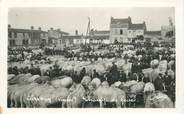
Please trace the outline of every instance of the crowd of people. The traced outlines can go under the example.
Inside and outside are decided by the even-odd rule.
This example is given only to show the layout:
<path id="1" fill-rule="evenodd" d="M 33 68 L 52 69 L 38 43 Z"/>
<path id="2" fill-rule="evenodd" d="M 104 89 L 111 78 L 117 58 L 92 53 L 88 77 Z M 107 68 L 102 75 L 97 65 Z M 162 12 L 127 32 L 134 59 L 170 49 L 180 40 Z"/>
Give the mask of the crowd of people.
<path id="1" fill-rule="evenodd" d="M 38 52 L 36 53 L 32 51 L 35 50 L 39 50 L 37 49 L 25 48 L 21 48 L 13 49 L 9 48 L 8 51 L 8 62 L 18 62 L 25 61 L 27 59 L 31 61 L 35 60 L 39 60 L 46 59 L 46 58 L 43 54 L 42 52 Z"/>
<path id="2" fill-rule="evenodd" d="M 99 49 L 106 50 L 112 50 L 105 53 L 96 53 L 96 50 L 87 46 L 87 49 L 80 52 L 75 52 L 71 50 L 63 49 L 65 50 L 56 50 L 48 48 L 45 48 L 44 53 L 44 54 L 38 53 L 40 54 L 32 54 L 32 58 L 34 58 L 35 59 L 30 59 L 28 60 L 32 61 L 36 59 L 39 60 L 43 59 L 43 55 L 50 56 L 59 55 L 69 59 L 73 61 L 76 57 L 78 61 L 97 61 L 100 57 L 103 61 L 104 58 L 122 58 L 125 60 L 125 64 L 128 63 L 132 63 L 131 71 L 127 75 L 123 70 L 119 70 L 117 66 L 113 61 L 112 63 L 112 67 L 107 72 L 103 74 L 99 74 L 96 70 L 97 69 L 93 69 L 93 73 L 89 76 L 93 79 L 94 78 L 99 78 L 102 82 L 106 80 L 110 85 L 118 81 L 124 82 L 132 80 L 139 81 L 148 82 L 152 82 L 154 85 L 156 90 L 164 91 L 173 101 L 175 101 L 175 56 L 172 56 L 176 53 L 170 49 L 175 47 L 171 44 L 159 46 L 162 49 L 155 51 L 154 48 L 159 45 L 153 44 L 144 44 L 134 45 L 134 47 L 130 49 L 128 48 L 121 48 L 125 46 L 122 44 L 118 44 L 114 45 L 103 45 L 98 47 Z M 8 73 L 17 75 L 23 73 L 23 74 L 30 73 L 33 75 L 40 75 L 49 76 L 50 78 L 54 78 L 65 75 L 72 77 L 73 81 L 77 83 L 80 83 L 84 76 L 88 75 L 90 75 L 86 73 L 86 69 L 84 66 L 82 70 L 81 70 L 79 74 L 77 72 L 73 71 L 65 71 L 55 62 L 53 66 L 52 66 L 42 74 L 40 69 L 39 66 L 35 66 L 34 64 L 31 64 L 31 67 L 19 68 L 17 66 L 13 67 L 8 66 Z M 151 74 L 153 75 L 157 75 L 154 79 L 150 79 L 148 76 L 147 78 L 143 72 L 143 69 L 146 69 L 151 67 L 150 65 L 151 61 L 155 59 L 159 61 L 166 60 L 168 64 L 171 60 L 172 61 L 174 62 L 170 67 L 169 65 L 167 69 L 164 73 L 160 73 L 152 72 L 156 74 Z M 123 52 L 129 50 L 135 51 L 135 54 L 133 56 L 129 56 L 127 53 L 123 54 Z M 22 50 L 19 52 L 21 52 L 23 60 L 25 59 L 23 52 L 26 50 Z M 12 52 L 8 54 L 15 54 L 14 51 L 9 51 Z"/>

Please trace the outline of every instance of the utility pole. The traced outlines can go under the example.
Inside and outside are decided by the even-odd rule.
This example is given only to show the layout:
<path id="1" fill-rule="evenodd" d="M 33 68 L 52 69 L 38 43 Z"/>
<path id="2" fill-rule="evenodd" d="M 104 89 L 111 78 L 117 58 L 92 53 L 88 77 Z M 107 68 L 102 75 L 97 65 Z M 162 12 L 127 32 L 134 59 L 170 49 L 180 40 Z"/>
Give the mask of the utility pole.
<path id="1" fill-rule="evenodd" d="M 90 18 L 88 16 L 88 24 L 87 29 L 86 36 L 90 36 Z"/>
<path id="2" fill-rule="evenodd" d="M 88 17 L 88 25 L 87 26 L 86 37 L 90 37 L 90 30 L 91 32 L 90 27 L 90 17 Z M 86 45 L 86 39 L 84 37 L 85 43 Z"/>

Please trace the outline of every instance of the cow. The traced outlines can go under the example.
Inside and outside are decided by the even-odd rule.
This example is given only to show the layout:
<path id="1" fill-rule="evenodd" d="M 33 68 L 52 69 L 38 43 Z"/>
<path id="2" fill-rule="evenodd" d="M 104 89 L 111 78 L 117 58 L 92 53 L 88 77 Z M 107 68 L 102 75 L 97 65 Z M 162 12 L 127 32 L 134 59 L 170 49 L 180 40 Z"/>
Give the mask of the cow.
<path id="1" fill-rule="evenodd" d="M 70 91 L 70 93 L 67 98 L 67 103 L 66 103 L 68 108 L 71 108 L 84 107 L 84 103 L 85 91 L 86 93 L 84 86 L 83 88 L 82 84 L 73 84 L 71 88 L 69 89 Z"/>
<path id="2" fill-rule="evenodd" d="M 174 108 L 174 105 L 170 98 L 165 94 L 163 92 L 159 91 L 155 91 L 155 92 L 149 95 L 148 96 L 146 99 L 145 108 Z"/>
<path id="3" fill-rule="evenodd" d="M 118 88 L 112 87 L 108 87 L 108 84 L 104 84 L 103 86 L 99 86 L 94 92 L 94 99 L 97 99 L 99 101 L 101 109 L 103 107 L 104 107 L 105 104 L 103 103 L 112 102 L 110 103 L 115 102 L 117 108 L 118 107 L 125 107 L 126 97 L 126 93 L 122 90 Z"/>
<path id="4" fill-rule="evenodd" d="M 53 80 L 50 82 L 52 86 L 56 87 L 56 88 L 60 87 L 64 87 L 68 88 L 72 85 L 73 81 L 71 77 L 65 77 L 62 79 L 57 79 Z"/>

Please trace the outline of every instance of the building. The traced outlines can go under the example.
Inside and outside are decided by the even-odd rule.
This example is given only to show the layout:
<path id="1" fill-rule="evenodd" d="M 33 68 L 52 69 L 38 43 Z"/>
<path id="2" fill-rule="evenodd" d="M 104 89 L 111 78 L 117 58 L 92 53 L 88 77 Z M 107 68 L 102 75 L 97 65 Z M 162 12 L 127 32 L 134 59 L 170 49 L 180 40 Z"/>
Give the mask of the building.
<path id="1" fill-rule="evenodd" d="M 86 39 L 89 39 L 89 43 L 96 44 L 109 44 L 110 42 L 109 41 L 110 31 L 108 30 L 95 30 L 91 29 L 90 34 L 90 36 L 87 36 Z"/>
<path id="2" fill-rule="evenodd" d="M 64 32 L 62 32 L 60 31 L 61 34 L 57 41 L 56 47 L 61 49 L 66 46 L 66 47 L 76 45 L 85 44 L 86 42 L 86 38 L 85 40 L 83 35 L 78 35 L 78 30 L 76 30 L 75 33 L 75 35 L 69 35 L 68 33 Z"/>
<path id="3" fill-rule="evenodd" d="M 175 37 L 175 26 L 171 25 L 167 25 L 165 26 L 161 26 L 161 32 L 162 38 L 167 39 L 167 38 L 171 38 Z"/>
<path id="4" fill-rule="evenodd" d="M 146 31 L 146 26 L 145 22 L 137 24 L 133 24 L 130 17 L 126 18 L 121 18 L 119 19 L 111 17 L 110 26 L 110 43 L 114 43 L 116 41 L 120 42 L 127 43 L 134 41 L 138 36 L 144 36 L 144 32 Z"/>
<path id="5" fill-rule="evenodd" d="M 169 17 L 169 25 L 161 26 L 161 31 L 162 37 L 165 41 L 169 40 L 167 41 L 171 41 L 175 40 L 175 27 L 173 23 L 173 21 L 171 17 Z"/>
<path id="6" fill-rule="evenodd" d="M 85 44 L 84 38 L 83 35 L 65 35 L 67 36 L 63 36 L 59 38 L 57 43 L 57 47 L 62 47 L 60 48 L 67 46 L 67 47 L 70 46 L 76 45 Z"/>
<path id="7" fill-rule="evenodd" d="M 162 34 L 161 36 L 161 31 L 146 31 L 144 37 L 144 41 L 155 42 L 159 42 L 163 41 Z"/>
<path id="8" fill-rule="evenodd" d="M 57 45 L 57 44 L 59 40 L 62 36 L 69 35 L 69 33 L 61 31 L 60 29 L 55 30 L 52 28 L 51 27 L 49 31 L 48 29 L 48 42 L 49 46 Z"/>
<path id="9" fill-rule="evenodd" d="M 31 29 L 24 29 L 12 28 L 10 27 L 12 26 L 8 25 L 8 46 L 11 47 L 25 47 L 32 46 L 36 47 L 34 46 L 39 46 L 43 43 L 47 43 L 48 37 L 47 33 L 46 31 L 42 31 L 40 27 L 39 28 L 38 30 L 34 30 L 34 28 L 35 27 L 31 26 Z"/>

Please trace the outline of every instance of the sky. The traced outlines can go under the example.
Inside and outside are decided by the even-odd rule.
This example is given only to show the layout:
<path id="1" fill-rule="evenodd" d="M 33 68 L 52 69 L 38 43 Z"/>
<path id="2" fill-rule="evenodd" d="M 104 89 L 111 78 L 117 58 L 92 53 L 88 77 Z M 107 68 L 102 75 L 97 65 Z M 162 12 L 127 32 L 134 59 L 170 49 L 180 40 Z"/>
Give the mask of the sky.
<path id="1" fill-rule="evenodd" d="M 169 21 L 168 17 L 172 17 L 173 23 L 175 23 L 174 16 L 174 8 L 172 7 L 118 7 L 75 7 L 48 7 L 50 8 L 44 7 L 30 7 L 22 8 L 18 7 L 20 8 L 10 8 L 8 14 L 8 24 L 10 24 L 12 28 L 15 28 L 30 29 L 30 26 L 34 26 L 35 30 L 39 27 L 46 31 L 50 29 L 52 26 L 55 30 L 59 28 L 63 31 L 67 32 L 71 34 L 75 34 L 75 30 L 78 30 L 79 34 L 86 34 L 88 22 L 88 17 L 90 17 L 91 23 L 91 28 L 93 28 L 99 30 L 109 30 L 110 21 L 110 17 L 119 18 L 127 18 L 129 15 L 131 18 L 133 23 L 141 23 L 144 21 L 146 22 L 147 30 L 160 30 L 162 25 L 169 25 Z"/>

